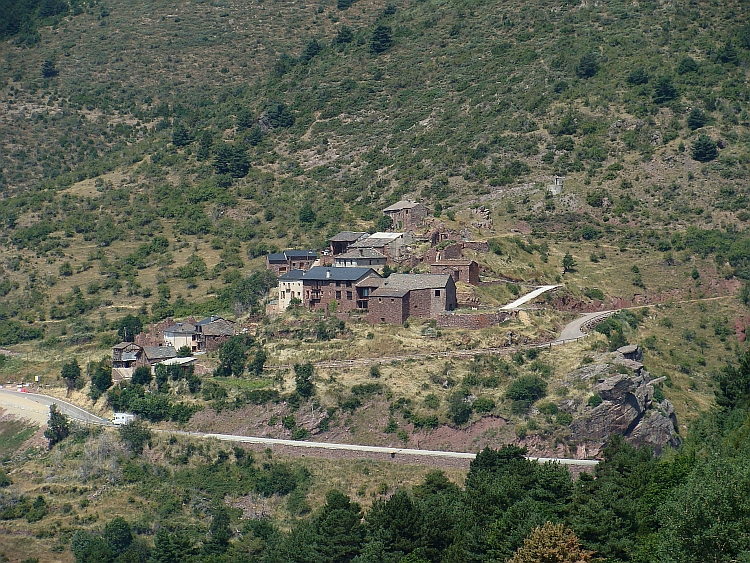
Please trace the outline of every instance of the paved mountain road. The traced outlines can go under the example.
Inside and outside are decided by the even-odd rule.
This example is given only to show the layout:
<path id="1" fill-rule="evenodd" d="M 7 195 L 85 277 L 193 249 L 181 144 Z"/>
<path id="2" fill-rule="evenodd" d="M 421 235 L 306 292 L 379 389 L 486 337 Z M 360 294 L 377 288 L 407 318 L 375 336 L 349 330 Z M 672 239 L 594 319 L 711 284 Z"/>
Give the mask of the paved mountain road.
<path id="1" fill-rule="evenodd" d="M 45 424 L 49 418 L 49 407 L 53 404 L 57 404 L 60 411 L 71 419 L 87 423 L 110 425 L 110 421 L 95 415 L 62 399 L 41 394 L 21 392 L 3 387 L 0 391 L 0 407 L 6 408 L 21 417 L 30 419 L 41 424 Z"/>
<path id="2" fill-rule="evenodd" d="M 426 458 L 438 458 L 471 460 L 476 457 L 476 453 L 413 449 L 405 448 L 304 441 L 224 434 L 159 429 L 153 431 L 164 434 L 187 436 L 200 439 L 213 439 L 224 441 L 273 446 L 283 446 L 300 449 L 311 449 L 334 450 L 375 454 L 387 454 L 393 458 L 397 456 L 412 456 Z M 34 393 L 26 393 L 0 388 L 0 406 L 7 407 L 15 414 L 25 418 L 31 418 L 24 413 L 33 413 L 35 422 L 44 423 L 48 419 L 49 405 L 57 404 L 61 412 L 73 419 L 87 423 L 106 425 L 113 425 L 110 421 L 97 416 L 58 398 Z M 597 460 L 584 460 L 528 457 L 541 463 L 548 461 L 555 461 L 565 465 L 592 466 L 597 464 Z"/>

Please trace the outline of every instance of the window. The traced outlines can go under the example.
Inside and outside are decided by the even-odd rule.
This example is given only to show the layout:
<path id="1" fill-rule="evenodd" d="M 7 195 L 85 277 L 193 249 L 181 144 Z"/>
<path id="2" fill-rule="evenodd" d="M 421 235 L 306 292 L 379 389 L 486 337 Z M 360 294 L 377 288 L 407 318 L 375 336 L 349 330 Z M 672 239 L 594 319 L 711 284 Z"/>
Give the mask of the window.
<path id="1" fill-rule="evenodd" d="M 381 303 L 382 303 L 382 298 L 378 298 L 378 302 Z"/>
<path id="2" fill-rule="evenodd" d="M 285 293 L 283 290 L 281 293 L 281 298 L 284 299 L 285 297 Z"/>
<path id="3" fill-rule="evenodd" d="M 335 287 L 340 287 L 340 281 L 336 281 L 335 285 L 337 286 Z"/>
<path id="4" fill-rule="evenodd" d="M 435 297 L 440 297 L 441 295 L 441 291 L 439 290 L 435 290 Z"/>
<path id="5" fill-rule="evenodd" d="M 335 294 L 335 298 L 337 299 L 341 299 L 341 291 L 336 291 Z"/>
<path id="6" fill-rule="evenodd" d="M 347 290 L 346 295 L 347 300 L 352 300 L 352 292 Z"/>
<path id="7" fill-rule="evenodd" d="M 391 303 L 394 303 L 395 301 L 395 299 L 393 298 L 391 298 Z"/>

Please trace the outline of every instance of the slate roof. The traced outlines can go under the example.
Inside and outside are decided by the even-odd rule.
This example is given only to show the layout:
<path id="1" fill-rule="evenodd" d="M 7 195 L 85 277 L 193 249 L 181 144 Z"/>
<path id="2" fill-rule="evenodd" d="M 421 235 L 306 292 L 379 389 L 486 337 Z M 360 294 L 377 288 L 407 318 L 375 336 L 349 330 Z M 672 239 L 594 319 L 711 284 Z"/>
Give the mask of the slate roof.
<path id="1" fill-rule="evenodd" d="M 312 250 L 297 250 L 289 249 L 279 253 L 268 254 L 267 259 L 269 263 L 285 263 L 289 260 L 298 260 L 302 259 L 309 260 L 313 260 L 317 259 L 317 253 Z"/>
<path id="2" fill-rule="evenodd" d="M 356 232 L 344 231 L 339 233 L 333 237 L 328 240 L 331 242 L 355 242 L 369 233 L 363 232 Z"/>
<path id="3" fill-rule="evenodd" d="M 287 259 L 309 259 L 313 260 L 317 259 L 317 253 L 312 250 L 285 250 L 283 253 Z"/>
<path id="4" fill-rule="evenodd" d="M 212 323 L 221 320 L 225 320 L 221 317 L 212 315 L 195 323 L 196 328 L 197 327 Z"/>
<path id="5" fill-rule="evenodd" d="M 305 273 L 305 271 L 300 269 L 293 269 L 277 278 L 281 281 L 295 281 L 301 279 Z"/>
<path id="6" fill-rule="evenodd" d="M 118 350 L 123 350 L 131 346 L 138 346 L 131 342 L 122 342 L 113 346 L 113 349 Z"/>
<path id="7" fill-rule="evenodd" d="M 144 346 L 143 348 L 146 358 L 150 360 L 162 360 L 177 357 L 177 353 L 176 349 L 172 346 Z"/>
<path id="8" fill-rule="evenodd" d="M 369 274 L 373 274 L 378 277 L 380 277 L 372 268 L 358 267 L 347 268 L 337 267 L 330 267 L 316 266 L 307 271 L 302 277 L 303 282 L 308 280 L 313 281 L 324 281 L 328 280 L 339 281 L 357 281 Z"/>
<path id="9" fill-rule="evenodd" d="M 222 319 L 203 326 L 202 334 L 206 336 L 234 336 L 234 323 Z"/>
<path id="10" fill-rule="evenodd" d="M 184 323 L 180 322 L 170 326 L 164 329 L 163 333 L 188 334 L 192 334 L 196 332 L 195 326 L 189 323 Z"/>
<path id="11" fill-rule="evenodd" d="M 449 282 L 450 276 L 446 274 L 392 274 L 388 277 L 378 281 L 378 287 L 369 295 L 373 296 L 402 297 L 411 291 L 415 290 L 434 289 L 444 289 Z"/>
<path id="12" fill-rule="evenodd" d="M 348 259 L 362 258 L 371 259 L 382 259 L 386 258 L 386 256 L 373 248 L 366 247 L 368 248 L 357 248 L 346 252 L 335 257 L 335 260 Z"/>
<path id="13" fill-rule="evenodd" d="M 421 204 L 419 202 L 415 202 L 406 200 L 402 200 L 388 207 L 383 210 L 384 213 L 391 212 L 396 212 L 400 211 L 404 209 L 411 209 Z"/>

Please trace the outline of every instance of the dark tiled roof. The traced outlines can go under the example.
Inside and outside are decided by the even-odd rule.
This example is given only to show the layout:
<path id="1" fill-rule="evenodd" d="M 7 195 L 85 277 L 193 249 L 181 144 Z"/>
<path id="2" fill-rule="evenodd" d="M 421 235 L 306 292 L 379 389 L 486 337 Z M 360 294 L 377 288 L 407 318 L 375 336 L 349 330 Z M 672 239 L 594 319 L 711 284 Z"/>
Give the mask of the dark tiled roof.
<path id="1" fill-rule="evenodd" d="M 196 332 L 195 326 L 189 323 L 177 323 L 164 329 L 163 333 L 168 333 L 191 334 Z"/>
<path id="2" fill-rule="evenodd" d="M 196 328 L 197 327 L 201 326 L 221 320 L 225 320 L 221 317 L 212 315 L 195 323 Z"/>
<path id="3" fill-rule="evenodd" d="M 344 231 L 339 233 L 330 239 L 328 239 L 332 242 L 355 242 L 368 233 L 362 232 L 356 232 Z"/>
<path id="4" fill-rule="evenodd" d="M 449 282 L 450 276 L 446 274 L 392 274 L 387 278 L 378 281 L 378 288 L 370 295 L 381 296 L 402 296 L 413 290 L 436 289 L 444 289 Z"/>
<path id="5" fill-rule="evenodd" d="M 287 260 L 285 255 L 282 253 L 272 253 L 274 254 L 268 254 L 267 259 L 269 263 L 276 263 L 274 262 L 286 263 Z"/>
<path id="6" fill-rule="evenodd" d="M 170 358 L 177 357 L 177 353 L 176 349 L 172 346 L 144 346 L 143 348 L 147 359 L 151 360 L 155 360 L 157 359 L 161 360 Z"/>
<path id="7" fill-rule="evenodd" d="M 346 252 L 335 257 L 336 260 L 345 259 L 361 258 L 378 259 L 382 259 L 386 258 L 386 256 L 373 248 L 357 248 Z"/>
<path id="8" fill-rule="evenodd" d="M 234 336 L 234 324 L 228 321 L 222 319 L 204 326 L 202 332 L 206 336 Z"/>
<path id="9" fill-rule="evenodd" d="M 293 281 L 301 279 L 305 273 L 305 271 L 300 269 L 293 269 L 277 278 L 281 281 Z"/>
<path id="10" fill-rule="evenodd" d="M 405 209 L 411 209 L 421 204 L 417 202 L 414 202 L 406 200 L 402 200 L 384 209 L 383 212 L 396 212 Z"/>
<path id="11" fill-rule="evenodd" d="M 349 248 L 381 248 L 394 241 L 399 239 L 403 239 L 405 233 L 391 233 L 379 232 L 363 239 L 351 244 Z"/>
<path id="12" fill-rule="evenodd" d="M 285 250 L 284 253 L 287 259 L 317 259 L 317 252 L 310 250 Z"/>
<path id="13" fill-rule="evenodd" d="M 356 267 L 352 268 L 338 267 L 329 267 L 315 266 L 308 271 L 302 277 L 303 281 L 309 280 L 316 281 L 334 280 L 335 281 L 358 281 L 369 274 L 373 274 L 379 278 L 379 274 L 370 268 Z"/>

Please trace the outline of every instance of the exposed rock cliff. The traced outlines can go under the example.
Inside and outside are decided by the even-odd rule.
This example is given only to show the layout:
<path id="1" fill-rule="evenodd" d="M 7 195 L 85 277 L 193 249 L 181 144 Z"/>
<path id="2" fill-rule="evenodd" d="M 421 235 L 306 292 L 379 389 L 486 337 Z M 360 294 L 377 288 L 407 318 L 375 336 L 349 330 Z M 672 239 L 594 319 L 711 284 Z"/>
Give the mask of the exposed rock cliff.
<path id="1" fill-rule="evenodd" d="M 630 443 L 640 446 L 652 446 L 657 454 L 666 446 L 677 447 L 680 442 L 676 429 L 676 418 L 672 404 L 664 398 L 661 402 L 654 401 L 654 386 L 660 379 L 652 380 L 651 376 L 639 361 L 626 358 L 641 357 L 640 349 L 633 349 L 629 346 L 627 350 L 618 351 L 611 362 L 626 368 L 627 373 L 622 373 L 601 379 L 594 389 L 603 402 L 594 407 L 587 406 L 582 416 L 571 424 L 571 437 L 575 440 L 606 442 L 613 433 L 623 435 Z"/>

